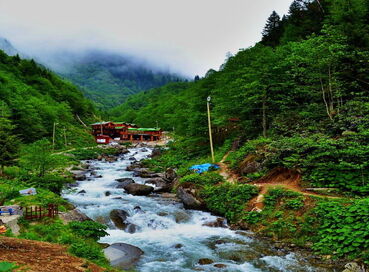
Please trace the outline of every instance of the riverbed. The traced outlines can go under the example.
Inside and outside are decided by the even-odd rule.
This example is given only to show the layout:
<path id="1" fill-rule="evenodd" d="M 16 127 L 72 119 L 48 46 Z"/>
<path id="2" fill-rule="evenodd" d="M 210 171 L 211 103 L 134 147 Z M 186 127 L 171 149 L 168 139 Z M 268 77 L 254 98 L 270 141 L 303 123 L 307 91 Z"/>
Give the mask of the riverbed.
<path id="1" fill-rule="evenodd" d="M 172 198 L 154 194 L 146 197 L 126 194 L 123 189 L 116 188 L 118 184 L 117 178 L 133 178 L 136 183 L 145 183 L 145 179 L 138 177 L 134 177 L 132 172 L 126 171 L 126 167 L 136 160 L 141 160 L 151 155 L 151 150 L 146 148 L 131 148 L 128 153 L 120 156 L 116 162 L 94 161 L 89 162 L 96 173 L 85 181 L 79 182 L 78 187 L 64 192 L 64 197 L 89 217 L 108 226 L 109 236 L 103 237 L 99 242 L 111 244 L 120 242 L 130 244 L 138 247 L 145 252 L 136 264 L 136 270 L 142 272 L 179 272 L 202 271 L 257 272 L 266 271 L 301 272 L 305 271 L 328 272 L 335 271 L 312 265 L 302 256 L 297 252 L 286 252 L 276 249 L 268 242 L 254 237 L 251 232 L 241 231 L 234 231 L 227 228 L 221 228 L 204 226 L 204 224 L 215 221 L 217 217 L 207 212 L 184 209 L 182 204 Z M 116 228 L 108 215 L 114 209 L 122 209 L 129 214 L 128 221 L 136 226 L 136 232 L 130 233 Z M 200 265 L 199 260 L 204 258 L 212 260 L 212 264 Z"/>

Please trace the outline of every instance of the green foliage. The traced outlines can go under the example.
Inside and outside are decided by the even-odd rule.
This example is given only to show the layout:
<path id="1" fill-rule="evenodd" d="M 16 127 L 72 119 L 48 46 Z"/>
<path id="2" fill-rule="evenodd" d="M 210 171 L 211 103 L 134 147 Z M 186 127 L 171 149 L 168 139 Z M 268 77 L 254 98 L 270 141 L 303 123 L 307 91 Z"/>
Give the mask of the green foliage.
<path id="1" fill-rule="evenodd" d="M 276 187 L 277 188 L 270 189 L 264 198 L 264 203 L 266 207 L 273 207 L 281 200 L 288 199 L 285 203 L 285 207 L 293 209 L 298 209 L 304 206 L 303 203 L 302 196 L 300 193 L 285 189 Z"/>
<path id="2" fill-rule="evenodd" d="M 104 256 L 102 249 L 96 242 L 97 239 L 105 235 L 105 227 L 98 223 L 93 222 L 89 223 L 72 222 L 65 226 L 60 220 L 55 220 L 45 219 L 41 224 L 31 225 L 27 224 L 23 224 L 22 232 L 19 237 L 21 238 L 69 245 L 69 251 L 78 257 L 85 258 L 100 265 L 107 265 L 108 263 Z"/>
<path id="3" fill-rule="evenodd" d="M 51 72 L 40 66 L 33 61 L 23 60 L 18 57 L 9 57 L 0 50 L 0 107 L 4 103 L 9 109 L 9 118 L 14 126 L 13 135 L 17 135 L 24 143 L 30 143 L 44 137 L 51 137 L 54 123 L 58 123 L 56 131 L 56 147 L 64 146 L 64 134 L 63 129 L 66 128 L 66 134 L 68 143 L 74 144 L 83 141 L 75 136 L 81 136 L 81 131 L 84 131 L 74 117 L 77 113 L 82 118 L 86 118 L 94 112 L 92 105 L 77 88 L 68 82 L 62 80 Z"/>
<path id="4" fill-rule="evenodd" d="M 256 224 L 260 222 L 262 218 L 262 214 L 256 211 L 252 211 L 250 212 L 246 212 L 243 218 L 241 219 L 243 220 L 250 224 Z"/>
<path id="5" fill-rule="evenodd" d="M 12 272 L 19 268 L 19 266 L 15 265 L 17 264 L 6 262 L 0 262 L 0 272 Z"/>
<path id="6" fill-rule="evenodd" d="M 215 213 L 226 217 L 231 222 L 235 222 L 241 218 L 244 213 L 246 204 L 258 193 L 258 189 L 254 186 L 248 185 L 236 185 L 228 183 L 226 183 L 216 186 L 206 186 L 200 193 L 204 199 L 208 209 Z"/>
<path id="7" fill-rule="evenodd" d="M 32 174 L 34 174 L 39 177 L 42 178 L 48 173 L 58 167 L 62 166 L 66 164 L 67 158 L 62 155 L 54 154 L 49 141 L 46 139 L 42 139 L 24 147 L 22 151 L 22 154 L 20 158 L 20 164 L 23 168 L 27 170 Z"/>
<path id="8" fill-rule="evenodd" d="M 320 202 L 314 210 L 319 225 L 313 249 L 322 254 L 332 254 L 336 257 L 343 257 L 345 256 L 351 259 L 360 258 L 368 262 L 369 250 L 369 242 L 366 238 L 369 234 L 369 221 L 368 217 L 369 209 L 369 199 L 363 199 L 361 200 L 357 200 L 350 203 L 344 203 L 336 201 L 330 201 Z"/>
<path id="9" fill-rule="evenodd" d="M 187 182 L 202 186 L 211 185 L 215 185 L 224 181 L 224 178 L 220 175 L 218 173 L 206 172 L 205 173 L 199 174 L 195 173 L 185 176 L 180 179 L 180 183 L 187 183 Z"/>
<path id="10" fill-rule="evenodd" d="M 108 263 L 108 262 L 105 258 L 100 246 L 96 244 L 91 244 L 87 243 L 82 240 L 80 240 L 70 245 L 69 252 L 78 257 L 84 258 L 98 264 L 103 265 L 109 264 Z"/>
<path id="11" fill-rule="evenodd" d="M 75 221 L 69 223 L 69 226 L 73 231 L 76 235 L 83 237 L 91 238 L 97 241 L 98 240 L 103 237 L 109 235 L 106 231 L 107 227 L 97 222 L 92 221 L 88 221 L 80 222 Z"/>
<path id="12" fill-rule="evenodd" d="M 14 133 L 14 128 L 15 128 L 12 124 L 11 120 L 9 119 L 10 115 L 10 111 L 5 102 L 0 100 L 0 175 L 3 174 L 4 167 L 14 164 L 14 160 L 17 156 L 19 141 Z"/>
<path id="13" fill-rule="evenodd" d="M 1 179 L 0 182 L 0 205 L 1 205 L 6 201 L 13 199 L 19 196 L 19 191 L 13 186 L 9 184 L 3 183 Z"/>

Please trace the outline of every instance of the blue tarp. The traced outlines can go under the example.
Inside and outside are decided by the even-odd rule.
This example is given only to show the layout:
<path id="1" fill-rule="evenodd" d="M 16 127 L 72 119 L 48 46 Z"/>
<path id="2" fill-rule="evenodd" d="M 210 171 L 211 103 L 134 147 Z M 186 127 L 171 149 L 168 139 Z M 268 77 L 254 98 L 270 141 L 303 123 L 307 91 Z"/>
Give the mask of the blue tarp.
<path id="1" fill-rule="evenodd" d="M 209 171 L 210 168 L 217 169 L 221 168 L 217 165 L 215 164 L 205 163 L 207 164 L 195 165 L 194 165 L 188 169 L 195 171 L 195 172 L 200 174 L 201 173 Z"/>

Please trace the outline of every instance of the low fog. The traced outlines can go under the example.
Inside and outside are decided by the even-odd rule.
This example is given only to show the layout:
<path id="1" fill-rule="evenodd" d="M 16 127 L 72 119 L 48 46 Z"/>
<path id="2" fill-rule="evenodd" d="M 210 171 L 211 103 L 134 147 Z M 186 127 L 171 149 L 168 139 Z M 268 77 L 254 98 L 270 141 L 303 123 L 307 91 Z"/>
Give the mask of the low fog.
<path id="1" fill-rule="evenodd" d="M 251 46 L 261 38 L 261 32 L 269 15 L 274 9 L 281 15 L 286 13 L 292 0 L 181 0 L 107 0 L 103 1 L 93 0 L 60 0 L 56 1 L 44 0 L 0 0 L 0 36 L 9 40 L 16 49 L 47 64 L 55 69 L 60 70 L 68 66 L 79 55 L 83 55 L 85 51 L 95 50 L 121 54 L 144 65 L 185 75 L 191 77 L 197 74 L 204 75 L 209 68 L 217 69 L 224 61 L 227 52 L 236 53 L 239 49 Z"/>

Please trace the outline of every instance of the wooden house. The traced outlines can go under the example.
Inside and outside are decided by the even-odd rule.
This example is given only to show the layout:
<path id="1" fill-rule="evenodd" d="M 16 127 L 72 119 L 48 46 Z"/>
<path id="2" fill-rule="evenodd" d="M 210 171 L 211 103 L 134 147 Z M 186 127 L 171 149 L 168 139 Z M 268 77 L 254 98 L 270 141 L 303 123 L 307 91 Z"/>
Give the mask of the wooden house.
<path id="1" fill-rule="evenodd" d="M 140 128 L 135 124 L 123 122 L 108 122 L 100 122 L 91 124 L 92 128 L 92 133 L 95 137 L 97 143 L 102 143 L 107 144 L 113 139 L 118 138 L 123 141 L 155 141 L 160 140 L 163 131 L 159 128 Z"/>

